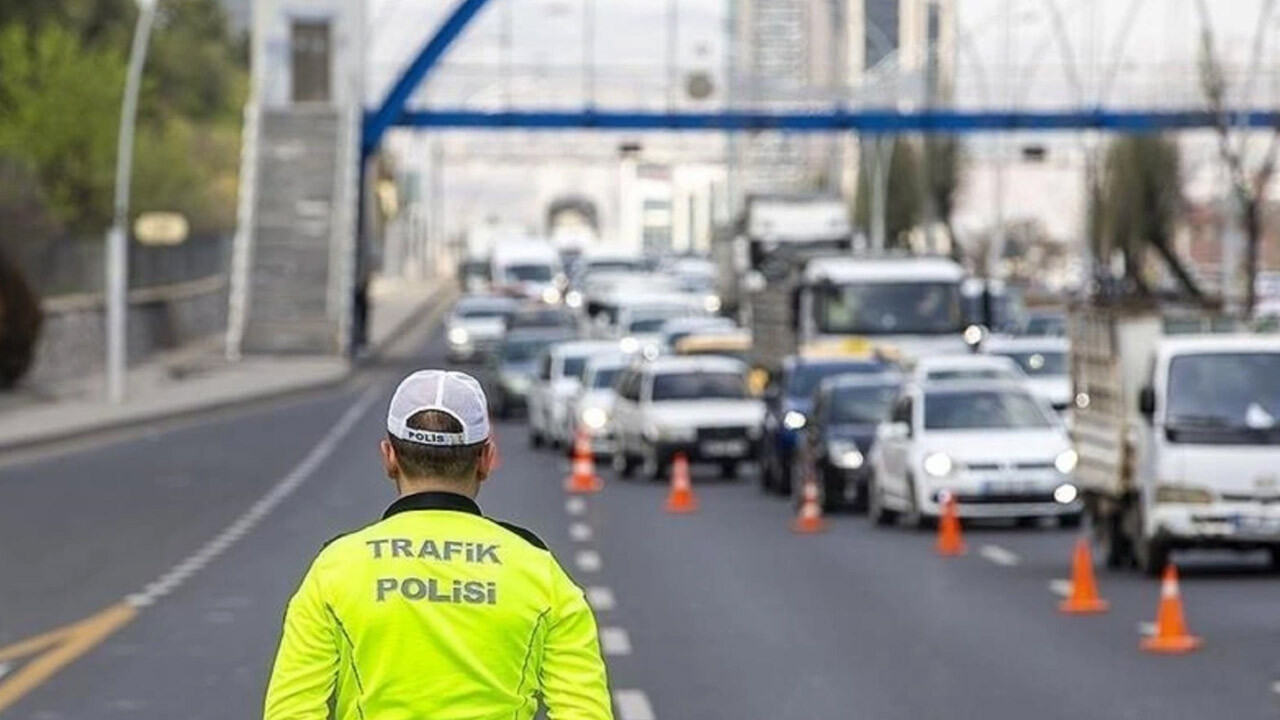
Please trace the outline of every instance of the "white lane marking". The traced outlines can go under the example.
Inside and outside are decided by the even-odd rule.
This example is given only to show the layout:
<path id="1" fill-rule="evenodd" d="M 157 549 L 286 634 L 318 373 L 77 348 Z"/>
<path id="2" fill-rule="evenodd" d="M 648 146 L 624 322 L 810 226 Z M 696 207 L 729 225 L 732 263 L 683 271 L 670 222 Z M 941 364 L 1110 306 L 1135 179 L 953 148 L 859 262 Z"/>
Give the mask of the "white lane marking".
<path id="1" fill-rule="evenodd" d="M 982 557 L 995 564 L 1008 567 L 1015 566 L 1020 563 L 1020 557 L 1015 553 L 1000 546 L 988 544 L 981 547 L 979 553 Z"/>
<path id="2" fill-rule="evenodd" d="M 598 572 L 602 566 L 602 561 L 599 553 L 589 550 L 585 550 L 577 553 L 575 557 L 575 562 L 578 568 L 585 572 Z"/>
<path id="3" fill-rule="evenodd" d="M 587 588 L 586 596 L 589 603 L 596 611 L 607 611 L 616 608 L 616 599 L 610 588 L 596 586 Z"/>
<path id="4" fill-rule="evenodd" d="M 1066 579 L 1055 579 L 1048 582 L 1049 591 L 1055 595 L 1066 598 L 1072 594 L 1073 589 L 1073 585 L 1071 581 Z"/>
<path id="5" fill-rule="evenodd" d="M 581 542 L 586 542 L 591 540 L 593 535 L 592 529 L 588 524 L 581 522 L 575 522 L 569 526 L 569 535 L 574 541 Z"/>
<path id="6" fill-rule="evenodd" d="M 214 538 L 137 592 L 126 597 L 125 602 L 134 607 L 149 606 L 179 587 L 247 534 L 314 473 L 334 451 L 341 440 L 353 430 L 382 391 L 381 386 L 373 385 L 367 389 L 296 466 L 242 514 Z"/>
<path id="7" fill-rule="evenodd" d="M 620 720 L 656 720 L 654 712 L 646 694 L 640 690 L 618 690 L 614 692 L 614 701 Z"/>
<path id="8" fill-rule="evenodd" d="M 1144 622 L 1146 621 L 1137 623 L 1137 628 L 1140 634 L 1144 636 L 1154 636 L 1156 633 L 1156 624 L 1153 622 Z"/>
<path id="9" fill-rule="evenodd" d="M 566 510 L 570 515 L 577 516 L 584 514 L 586 510 L 587 506 L 585 499 L 578 497 L 572 497 L 567 499 L 565 504 Z"/>
<path id="10" fill-rule="evenodd" d="M 629 655 L 633 651 L 629 635 L 625 629 L 616 627 L 604 627 L 599 630 L 601 646 L 605 655 L 615 656 L 620 655 Z"/>

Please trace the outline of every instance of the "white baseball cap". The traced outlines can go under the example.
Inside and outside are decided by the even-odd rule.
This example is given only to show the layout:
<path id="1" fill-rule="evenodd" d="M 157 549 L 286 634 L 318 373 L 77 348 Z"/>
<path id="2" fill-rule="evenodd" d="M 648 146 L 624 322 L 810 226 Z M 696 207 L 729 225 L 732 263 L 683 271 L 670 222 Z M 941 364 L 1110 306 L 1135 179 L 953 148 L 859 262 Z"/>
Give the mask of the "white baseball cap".
<path id="1" fill-rule="evenodd" d="M 443 447 L 471 445 L 487 440 L 490 435 L 490 426 L 485 395 L 479 381 L 466 373 L 440 370 L 421 370 L 403 379 L 392 397 L 387 418 L 387 429 L 392 436 L 411 443 Z M 451 433 L 417 429 L 408 426 L 408 419 L 422 411 L 437 411 L 455 418 L 463 428 L 463 432 Z"/>

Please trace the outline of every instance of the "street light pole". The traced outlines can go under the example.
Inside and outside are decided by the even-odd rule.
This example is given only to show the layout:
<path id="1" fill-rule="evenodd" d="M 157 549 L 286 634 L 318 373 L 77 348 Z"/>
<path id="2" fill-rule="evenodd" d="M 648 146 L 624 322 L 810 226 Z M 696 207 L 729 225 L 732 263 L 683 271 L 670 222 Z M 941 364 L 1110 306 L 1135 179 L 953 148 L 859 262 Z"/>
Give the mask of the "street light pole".
<path id="1" fill-rule="evenodd" d="M 128 247 L 128 221 L 134 138 L 138 100 L 142 74 L 157 7 L 157 0 L 139 0 L 139 14 L 132 45 L 120 120 L 112 224 L 106 236 L 106 366 L 107 394 L 110 404 L 120 404 L 125 400 L 127 361 Z"/>

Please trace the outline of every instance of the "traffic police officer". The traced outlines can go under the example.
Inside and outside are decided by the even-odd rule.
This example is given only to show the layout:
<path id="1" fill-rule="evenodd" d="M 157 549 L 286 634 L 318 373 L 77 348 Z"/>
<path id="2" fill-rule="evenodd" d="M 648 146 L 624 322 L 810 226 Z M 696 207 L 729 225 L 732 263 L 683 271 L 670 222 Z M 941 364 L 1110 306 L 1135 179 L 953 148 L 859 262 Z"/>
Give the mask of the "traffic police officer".
<path id="1" fill-rule="evenodd" d="M 383 463 L 400 496 L 377 523 L 332 541 L 320 552 L 287 608 L 282 639 L 265 699 L 265 720 L 445 718 L 524 720 L 534 717 L 540 696 L 552 720 L 609 720 L 613 716 L 594 617 L 581 592 L 533 532 L 484 517 L 474 499 L 495 458 L 484 393 L 474 378 L 462 373 L 428 370 L 411 375 L 396 389 L 387 418 L 388 438 L 380 444 Z"/>

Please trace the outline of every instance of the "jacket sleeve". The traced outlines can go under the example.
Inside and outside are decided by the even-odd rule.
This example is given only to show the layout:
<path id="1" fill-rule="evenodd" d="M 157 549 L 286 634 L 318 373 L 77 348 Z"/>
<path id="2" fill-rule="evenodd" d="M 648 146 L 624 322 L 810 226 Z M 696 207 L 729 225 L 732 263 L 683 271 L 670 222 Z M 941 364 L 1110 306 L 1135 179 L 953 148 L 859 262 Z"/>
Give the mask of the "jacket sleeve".
<path id="1" fill-rule="evenodd" d="M 600 650 L 596 621 L 581 589 L 577 587 L 560 566 L 553 561 L 553 607 L 544 645 L 542 669 L 542 692 L 550 720 L 613 720 L 612 704 L 607 682 L 606 671 Z"/>
<path id="2" fill-rule="evenodd" d="M 339 651 L 334 623 L 327 608 L 319 583 L 317 567 L 313 565 L 288 605 L 284 619 L 283 634 L 267 690 L 264 712 L 264 720 L 322 720 L 330 717 L 330 700 L 335 691 Z"/>

